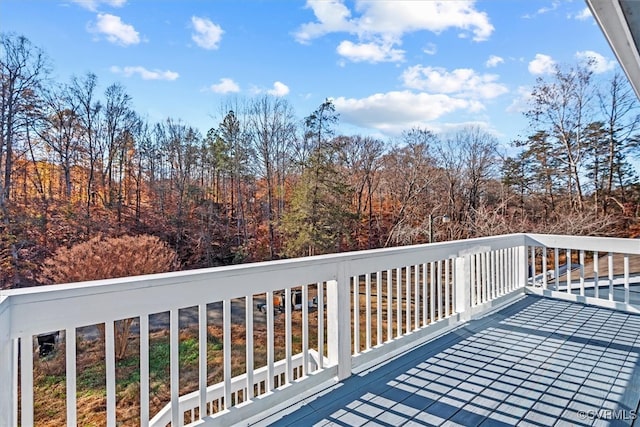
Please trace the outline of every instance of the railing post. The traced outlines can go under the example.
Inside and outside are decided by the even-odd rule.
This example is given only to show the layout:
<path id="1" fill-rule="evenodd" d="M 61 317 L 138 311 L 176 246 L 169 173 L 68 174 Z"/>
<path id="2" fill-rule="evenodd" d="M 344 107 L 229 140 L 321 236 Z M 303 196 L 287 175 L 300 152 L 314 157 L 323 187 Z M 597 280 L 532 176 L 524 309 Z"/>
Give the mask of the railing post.
<path id="1" fill-rule="evenodd" d="M 8 298 L 0 296 L 0 385 L 0 421 L 0 425 L 12 427 L 17 425 L 17 362 L 17 348 L 10 336 L 10 302 Z"/>
<path id="2" fill-rule="evenodd" d="M 527 254 L 527 248 L 526 244 L 524 244 L 517 248 L 517 261 L 519 266 L 517 274 L 517 287 L 526 287 L 528 283 L 529 267 L 529 260 Z"/>
<path id="3" fill-rule="evenodd" d="M 338 270 L 337 280 L 332 280 L 327 282 L 327 334 L 328 332 L 327 345 L 328 357 L 330 364 L 337 365 L 338 375 L 338 379 L 341 380 L 348 378 L 351 374 L 351 330 L 350 283 L 344 264 L 339 264 Z"/>
<path id="4" fill-rule="evenodd" d="M 458 314 L 461 321 L 466 321 L 470 320 L 471 314 L 471 287 L 470 272 L 471 264 L 469 255 L 455 257 L 455 310 Z"/>

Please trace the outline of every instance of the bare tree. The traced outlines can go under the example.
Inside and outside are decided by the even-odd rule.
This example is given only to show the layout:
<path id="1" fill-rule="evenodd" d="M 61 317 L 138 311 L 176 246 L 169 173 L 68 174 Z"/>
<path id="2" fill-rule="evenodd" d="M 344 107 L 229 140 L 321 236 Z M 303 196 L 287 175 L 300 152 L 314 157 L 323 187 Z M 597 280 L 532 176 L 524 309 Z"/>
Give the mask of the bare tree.
<path id="1" fill-rule="evenodd" d="M 276 234 L 283 211 L 285 189 L 284 180 L 287 170 L 288 148 L 292 145 L 296 137 L 296 127 L 293 109 L 287 101 L 278 97 L 264 96 L 253 101 L 250 108 L 250 116 L 249 130 L 258 162 L 257 169 L 264 179 L 266 184 L 267 202 L 266 206 L 269 246 L 269 258 L 273 259 L 279 251 L 278 239 Z"/>
<path id="2" fill-rule="evenodd" d="M 585 136 L 585 129 L 593 120 L 593 111 L 591 101 L 595 95 L 590 62 L 566 69 L 557 66 L 554 73 L 548 81 L 539 77 L 532 93 L 531 109 L 527 113 L 533 127 L 537 130 L 545 130 L 549 135 L 554 151 L 565 166 L 567 177 L 566 184 L 572 207 L 579 211 L 584 210 L 584 194 L 582 181 L 585 170 L 585 162 L 589 149 L 588 140 Z"/>
<path id="3" fill-rule="evenodd" d="M 637 132 L 640 121 L 639 106 L 638 101 L 626 78 L 618 71 L 613 75 L 605 89 L 598 91 L 598 98 L 601 112 L 605 120 L 603 128 L 606 142 L 606 163 L 604 168 L 606 175 L 606 181 L 602 203 L 603 212 L 606 216 L 613 194 L 616 172 L 623 170 L 620 163 L 637 143 Z"/>
<path id="4" fill-rule="evenodd" d="M 129 126 L 135 117 L 131 108 L 131 98 L 126 92 L 125 87 L 118 83 L 110 85 L 106 90 L 105 94 L 104 125 L 103 144 L 101 148 L 103 168 L 102 169 L 102 186 L 106 191 L 105 204 L 112 207 L 116 197 L 116 190 L 114 186 L 114 173 L 117 173 L 117 160 L 122 148 L 122 144 L 126 143 L 123 133 Z"/>
<path id="5" fill-rule="evenodd" d="M 387 238 L 384 245 L 387 246 L 392 243 L 399 244 L 411 244 L 428 235 L 429 215 L 438 204 L 435 197 L 430 197 L 439 176 L 436 166 L 436 161 L 431 150 L 438 145 L 439 138 L 430 131 L 421 129 L 413 129 L 404 133 L 402 137 L 402 145 L 392 149 L 384 156 L 383 165 L 383 183 L 392 209 Z"/>
<path id="6" fill-rule="evenodd" d="M 0 38 L 0 76 L 1 80 L 0 105 L 0 170 L 5 169 L 0 177 L 0 209 L 6 215 L 6 206 L 9 201 L 11 189 L 14 154 L 14 148 L 17 134 L 26 124 L 25 115 L 31 108 L 50 70 L 48 61 L 43 51 L 31 43 L 26 37 L 13 34 L 1 33 Z"/>
<path id="7" fill-rule="evenodd" d="M 374 248 L 374 229 L 373 231 L 374 220 L 373 195 L 379 183 L 379 171 L 382 166 L 382 156 L 384 149 L 384 143 L 380 140 L 369 137 L 354 136 L 352 137 L 342 137 L 346 143 L 343 144 L 347 171 L 351 181 L 351 186 L 355 192 L 356 210 L 356 215 L 359 220 L 366 214 L 367 216 L 366 220 L 367 248 Z M 352 232 L 359 234 L 363 230 L 357 229 Z"/>
<path id="8" fill-rule="evenodd" d="M 77 105 L 77 115 L 82 127 L 82 133 L 81 137 L 83 144 L 83 149 L 86 154 L 87 166 L 86 199 L 86 215 L 88 219 L 91 214 L 90 208 L 95 201 L 96 190 L 94 185 L 96 168 L 99 154 L 98 141 L 100 129 L 100 114 L 102 107 L 99 101 L 95 100 L 95 92 L 97 85 L 97 78 L 95 74 L 91 73 L 87 73 L 83 78 L 73 77 L 70 86 L 71 95 L 74 99 L 73 104 Z"/>
<path id="9" fill-rule="evenodd" d="M 80 141 L 82 131 L 78 113 L 78 106 L 74 103 L 74 99 L 69 94 L 68 87 L 61 85 L 56 85 L 44 94 L 45 106 L 40 121 L 40 126 L 35 127 L 38 135 L 56 155 L 63 173 L 64 183 L 63 194 L 65 200 L 70 201 L 72 188 L 72 179 L 71 175 L 72 169 L 77 163 L 81 148 Z"/>

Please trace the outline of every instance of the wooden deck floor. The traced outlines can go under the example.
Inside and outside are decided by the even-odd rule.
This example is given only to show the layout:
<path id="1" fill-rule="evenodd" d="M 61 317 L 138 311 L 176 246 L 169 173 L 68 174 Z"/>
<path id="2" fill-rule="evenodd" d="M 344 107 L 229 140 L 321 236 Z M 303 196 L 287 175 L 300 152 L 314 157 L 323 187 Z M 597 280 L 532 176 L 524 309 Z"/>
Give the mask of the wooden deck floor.
<path id="1" fill-rule="evenodd" d="M 265 420 L 261 425 L 290 426 L 422 426 L 457 425 L 472 426 L 633 425 L 640 398 L 640 316 L 574 303 L 531 296 L 527 296 L 497 313 L 471 322 L 460 328 L 369 371 L 358 374 L 309 399 L 295 411 L 281 417 Z"/>

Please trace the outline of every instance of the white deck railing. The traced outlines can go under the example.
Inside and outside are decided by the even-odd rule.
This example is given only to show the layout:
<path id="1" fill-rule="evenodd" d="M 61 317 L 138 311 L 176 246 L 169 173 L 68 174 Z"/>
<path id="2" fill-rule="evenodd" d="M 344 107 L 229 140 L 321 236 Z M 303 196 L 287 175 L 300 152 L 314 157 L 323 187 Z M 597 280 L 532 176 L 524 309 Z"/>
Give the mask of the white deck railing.
<path id="1" fill-rule="evenodd" d="M 640 240 L 633 239 L 600 238 L 590 237 L 537 235 L 532 234 L 526 237 L 530 269 L 528 285 L 532 285 L 528 291 L 535 294 L 633 312 L 640 312 Z"/>
<path id="2" fill-rule="evenodd" d="M 209 269 L 0 292 L 0 425 L 32 425 L 43 416 L 34 416 L 34 397 L 42 391 L 34 381 L 34 370 L 40 362 L 35 342 L 37 335 L 60 330 L 63 343 L 55 351 L 63 352 L 66 425 L 77 425 L 79 351 L 76 344 L 86 340 L 85 325 L 104 325 L 104 386 L 106 425 L 114 426 L 119 422 L 115 326 L 120 319 L 133 319 L 138 356 L 140 425 L 177 426 L 195 422 L 211 425 L 250 424 L 290 407 L 313 393 L 460 324 L 524 293 L 528 283 L 527 292 L 573 299 L 589 303 L 601 303 L 604 285 L 608 286 L 604 305 L 633 310 L 635 276 L 630 270 L 629 258 L 640 254 L 640 243 L 634 240 L 581 238 L 519 234 L 479 239 L 347 253 Z M 161 326 L 155 325 L 156 313 L 169 313 L 168 397 L 164 408 L 150 412 L 150 370 L 150 340 Z M 195 331 L 199 347 L 193 383 L 180 389 L 185 367 L 181 366 L 180 347 L 186 329 Z M 584 272 L 594 253 L 622 253 L 622 273 L 615 272 L 616 263 L 610 261 L 605 285 Z M 582 273 L 574 278 L 570 269 L 562 277 L 562 256 L 567 250 L 577 251 Z M 213 323 L 221 325 L 221 360 L 212 362 L 208 343 Z M 285 303 L 283 313 L 275 312 L 274 295 L 282 291 L 286 302 L 295 294 L 303 294 L 299 310 Z M 222 365 L 222 376 L 212 384 L 209 378 L 211 363 Z M 188 321 L 181 318 L 185 310 L 198 315 Z M 267 304 L 266 314 L 255 309 L 258 302 Z M 589 296 L 589 285 L 596 295 Z"/>

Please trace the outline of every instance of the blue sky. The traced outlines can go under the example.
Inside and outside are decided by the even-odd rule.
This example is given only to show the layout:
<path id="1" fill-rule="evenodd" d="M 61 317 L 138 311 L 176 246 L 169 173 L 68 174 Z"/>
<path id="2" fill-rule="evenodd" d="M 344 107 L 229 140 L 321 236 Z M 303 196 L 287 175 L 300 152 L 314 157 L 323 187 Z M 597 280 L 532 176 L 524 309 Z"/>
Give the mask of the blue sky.
<path id="1" fill-rule="evenodd" d="M 223 103 L 267 93 L 288 98 L 299 118 L 309 115 L 325 98 L 332 98 L 340 115 L 340 132 L 393 138 L 416 125 L 442 133 L 466 124 L 480 125 L 496 135 L 505 144 L 527 133 L 527 122 L 522 113 L 527 96 L 538 77 L 550 72 L 554 63 L 572 65 L 587 55 L 596 58 L 596 72 L 605 76 L 619 66 L 584 1 L 491 0 L 487 1 L 408 1 L 178 0 L 1 0 L 0 5 L 0 31 L 21 33 L 46 51 L 53 63 L 55 79 L 62 82 L 91 70 L 98 76 L 101 91 L 113 82 L 121 82 L 132 97 L 135 110 L 153 122 L 170 116 L 199 128 L 203 133 L 220 122 Z"/>

